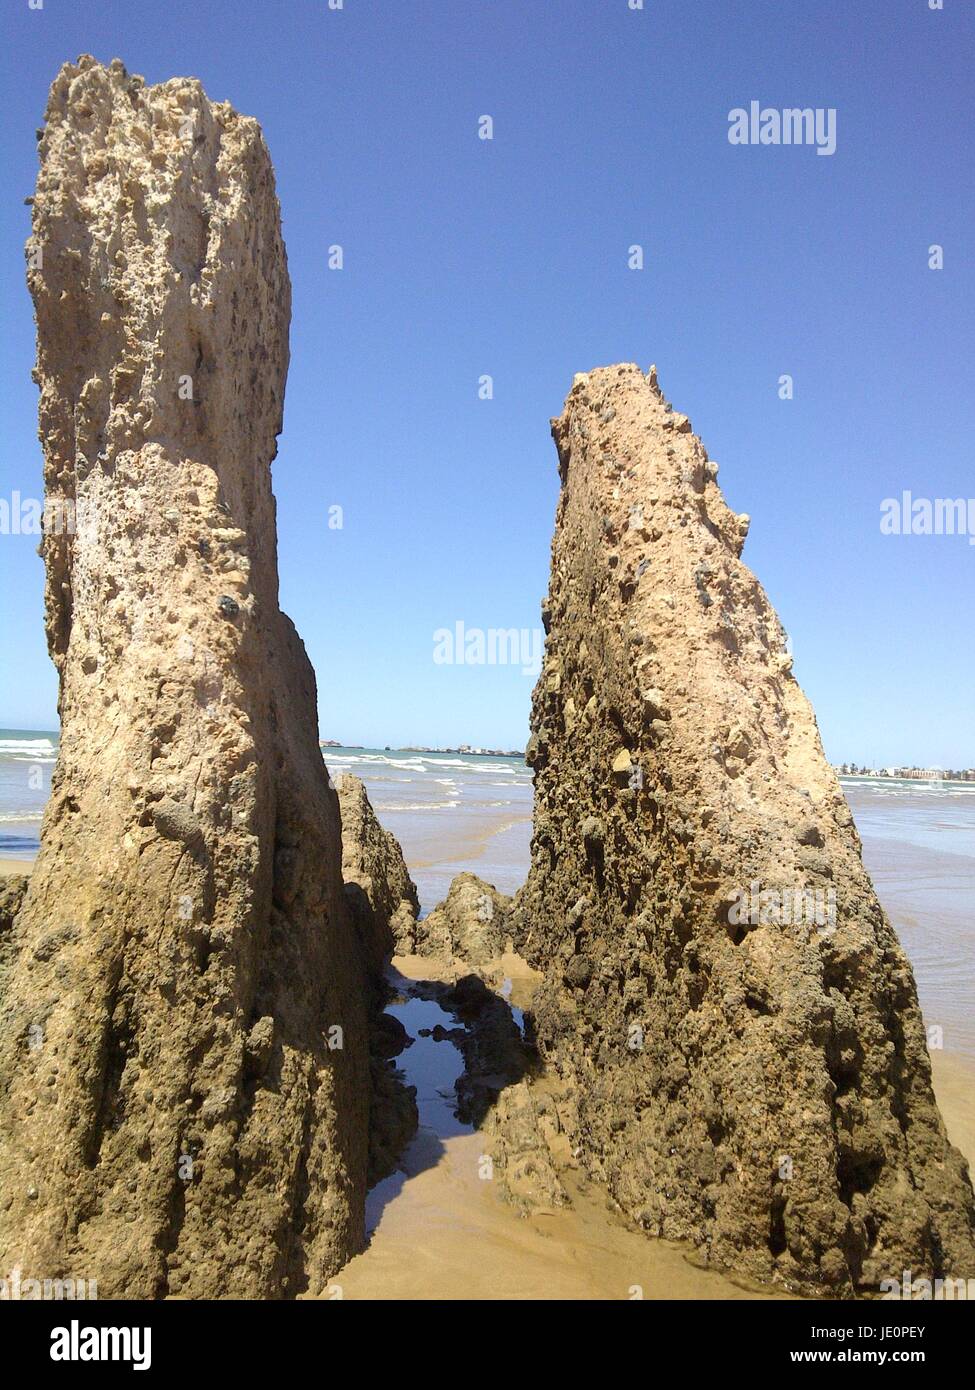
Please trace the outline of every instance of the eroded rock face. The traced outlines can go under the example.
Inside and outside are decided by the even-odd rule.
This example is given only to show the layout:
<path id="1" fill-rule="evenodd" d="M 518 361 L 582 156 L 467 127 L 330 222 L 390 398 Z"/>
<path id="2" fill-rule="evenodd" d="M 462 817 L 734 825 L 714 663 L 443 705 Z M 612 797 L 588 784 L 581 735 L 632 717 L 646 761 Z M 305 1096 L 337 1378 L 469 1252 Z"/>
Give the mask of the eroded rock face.
<path id="1" fill-rule="evenodd" d="M 0 877 L 0 934 L 5 934 L 11 931 L 15 919 L 21 907 L 27 890 L 28 876 L 20 874 Z"/>
<path id="2" fill-rule="evenodd" d="M 207 99 L 198 82 L 179 78 L 155 87 L 85 57 L 61 70 L 50 93 L 28 254 L 38 328 L 37 378 L 49 513 L 44 544 L 48 644 L 60 676 L 61 747 L 37 863 L 17 925 L 20 948 L 5 983 L 0 1024 L 0 1266 L 28 1277 L 95 1277 L 101 1297 L 288 1297 L 320 1286 L 362 1244 L 369 1094 L 364 967 L 342 893 L 339 811 L 318 748 L 315 679 L 299 638 L 278 607 L 275 515 L 269 470 L 282 420 L 291 295 L 271 163 L 257 122 Z"/>
<path id="3" fill-rule="evenodd" d="M 6 974 L 12 961 L 16 958 L 18 948 L 15 922 L 26 894 L 28 879 L 26 875 L 12 875 L 0 878 L 0 1018 L 2 1018 Z"/>
<path id="4" fill-rule="evenodd" d="M 400 845 L 393 834 L 382 827 L 373 810 L 361 779 L 345 773 L 337 782 L 342 828 L 342 871 L 348 899 L 368 952 L 376 968 L 381 969 L 387 956 L 395 951 L 412 951 L 419 906 L 416 887 L 409 874 Z"/>
<path id="5" fill-rule="evenodd" d="M 571 1204 L 563 1179 L 564 1171 L 575 1166 L 559 1115 L 557 1100 L 544 1083 L 540 1085 L 530 1077 L 507 1086 L 498 1096 L 487 1126 L 492 1138 L 496 1169 L 502 1195 L 526 1215 L 535 1215 Z"/>
<path id="6" fill-rule="evenodd" d="M 475 875 L 465 871 L 455 877 L 450 884 L 447 897 L 416 925 L 416 954 L 453 958 L 476 968 L 482 967 L 502 956 L 509 938 L 512 899 Z"/>
<path id="7" fill-rule="evenodd" d="M 553 429 L 562 480 L 545 617 L 548 650 L 534 697 L 529 758 L 534 767 L 536 807 L 530 877 L 523 896 L 520 949 L 546 976 L 534 1003 L 540 1047 L 575 1091 L 575 1145 L 627 1212 L 653 1234 L 692 1242 L 714 1263 L 809 1290 L 850 1291 L 900 1274 L 973 1275 L 972 1188 L 962 1156 L 948 1144 L 931 1088 L 930 1067 L 912 972 L 869 882 L 849 809 L 823 751 L 812 711 L 793 677 L 780 624 L 759 584 L 739 559 L 748 519 L 730 512 L 715 481 L 717 470 L 684 416 L 672 412 L 651 375 L 625 364 L 579 376 Z"/>
<path id="8" fill-rule="evenodd" d="M 395 951 L 411 951 L 419 906 L 415 885 L 410 877 L 401 848 L 394 835 L 380 825 L 361 779 L 346 773 L 336 780 L 341 822 L 344 892 L 363 958 L 367 961 L 370 977 L 368 997 L 372 1096 L 370 1110 L 368 1182 L 372 1187 L 395 1169 L 399 1156 L 417 1129 L 418 1115 L 415 1087 L 405 1087 L 394 1060 L 410 1041 L 400 1022 L 383 1011 L 393 992 L 383 975 L 388 957 Z"/>

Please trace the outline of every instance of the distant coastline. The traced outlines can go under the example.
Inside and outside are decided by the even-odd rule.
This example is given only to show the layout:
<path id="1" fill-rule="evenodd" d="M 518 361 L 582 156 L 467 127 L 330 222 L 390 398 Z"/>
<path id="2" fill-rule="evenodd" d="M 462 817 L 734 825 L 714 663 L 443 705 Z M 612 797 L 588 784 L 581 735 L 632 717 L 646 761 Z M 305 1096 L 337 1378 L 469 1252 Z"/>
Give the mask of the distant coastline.
<path id="1" fill-rule="evenodd" d="M 865 765 L 844 763 L 831 765 L 840 777 L 854 778 L 971 783 L 975 781 L 975 767 L 964 769 L 919 768 L 915 766 L 887 766 L 879 768 L 869 768 Z M 524 759 L 525 749 L 504 749 L 467 745 L 434 747 L 425 745 L 383 746 L 372 750 L 366 745 L 344 743 L 335 739 L 319 739 L 320 748 L 343 748 L 352 751 L 376 751 L 418 754 L 443 754 Z M 18 728 L 0 726 L 0 739 L 5 735 L 38 736 L 59 740 L 59 731 L 55 729 Z"/>
<path id="2" fill-rule="evenodd" d="M 952 769 L 905 767 L 890 767 L 878 769 L 869 769 L 865 766 L 844 764 L 832 766 L 839 777 L 882 780 L 968 783 L 975 782 L 975 769 Z"/>
<path id="3" fill-rule="evenodd" d="M 397 747 L 386 745 L 373 751 L 419 754 L 451 754 L 469 756 L 517 758 L 524 759 L 524 749 L 508 750 L 466 745 L 437 747 L 408 745 Z M 368 751 L 364 745 L 346 744 L 336 740 L 320 740 L 321 748 L 343 748 L 353 751 Z"/>
<path id="4" fill-rule="evenodd" d="M 406 745 L 394 748 L 390 745 L 377 746 L 374 750 L 370 745 L 349 744 L 335 739 L 319 739 L 320 748 L 342 748 L 351 751 L 373 751 L 436 754 L 461 754 L 467 756 L 488 756 L 524 759 L 525 749 L 503 749 L 466 745 L 437 747 L 417 745 Z M 58 742 L 60 735 L 58 729 L 5 727 L 0 725 L 0 738 L 7 735 L 46 737 Z"/>

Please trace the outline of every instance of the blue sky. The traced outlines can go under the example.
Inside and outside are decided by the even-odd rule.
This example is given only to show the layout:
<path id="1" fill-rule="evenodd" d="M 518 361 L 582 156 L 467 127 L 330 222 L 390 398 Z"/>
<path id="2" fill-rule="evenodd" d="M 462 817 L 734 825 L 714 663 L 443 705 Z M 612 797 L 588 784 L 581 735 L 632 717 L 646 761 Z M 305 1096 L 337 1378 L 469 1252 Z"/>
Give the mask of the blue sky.
<path id="1" fill-rule="evenodd" d="M 831 759 L 950 766 L 975 764 L 974 548 L 961 536 L 881 536 L 880 501 L 905 489 L 928 498 L 974 496 L 972 76 L 975 6 L 954 0 L 932 13 L 926 0 L 647 0 L 642 12 L 619 0 L 355 0 L 332 12 L 324 0 L 103 0 L 45 0 L 42 11 L 8 0 L 3 8 L 2 295 L 0 496 L 40 494 L 32 317 L 21 268 L 36 166 L 35 133 L 58 65 L 86 50 L 156 81 L 187 73 L 261 123 L 275 164 L 294 293 L 291 372 L 275 479 L 283 605 L 298 625 L 318 674 L 322 736 L 369 744 L 525 744 L 532 678 L 516 667 L 439 666 L 431 659 L 437 627 L 536 628 L 545 585 L 558 475 L 548 429 L 577 371 L 616 361 L 657 362 L 663 388 L 717 458 L 729 504 L 754 518 L 745 554 L 782 616 Z M 42 567 L 32 537 L 0 535 L 0 726 L 53 727 L 57 689 L 42 633 Z M 808 147 L 735 147 L 728 142 L 728 111 L 750 104 L 836 108 L 837 151 L 827 158 Z M 345 269 L 328 270 L 329 245 L 343 245 Z M 930 244 L 944 245 L 944 270 L 928 269 Z M 627 249 L 644 246 L 645 269 L 628 269 Z M 494 377 L 494 400 L 477 399 L 480 375 Z M 494 140 L 478 140 L 478 117 L 493 116 Z M 794 400 L 778 398 L 782 374 L 794 376 Z M 328 528 L 329 506 L 343 507 L 343 529 Z"/>

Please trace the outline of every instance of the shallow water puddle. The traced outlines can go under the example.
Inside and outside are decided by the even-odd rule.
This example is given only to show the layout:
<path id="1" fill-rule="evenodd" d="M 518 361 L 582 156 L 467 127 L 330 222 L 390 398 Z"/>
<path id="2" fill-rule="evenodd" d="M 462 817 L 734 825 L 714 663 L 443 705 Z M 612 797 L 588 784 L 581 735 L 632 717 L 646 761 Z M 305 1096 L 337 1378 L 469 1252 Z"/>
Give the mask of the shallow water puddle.
<path id="1" fill-rule="evenodd" d="M 410 997 L 387 1007 L 386 1012 L 400 1021 L 413 1041 L 395 1060 L 408 1085 L 415 1086 L 419 1121 L 417 1133 L 401 1156 L 399 1169 L 369 1191 L 366 1201 L 366 1230 L 371 1237 L 379 1225 L 386 1207 L 401 1192 L 405 1182 L 440 1161 L 443 1154 L 443 1142 L 459 1135 L 473 1133 L 473 1126 L 458 1120 L 455 1084 L 464 1072 L 464 1060 L 458 1047 L 449 1039 L 436 1040 L 431 1034 L 436 1028 L 453 1029 L 456 1021 L 437 1002 L 416 997 Z"/>

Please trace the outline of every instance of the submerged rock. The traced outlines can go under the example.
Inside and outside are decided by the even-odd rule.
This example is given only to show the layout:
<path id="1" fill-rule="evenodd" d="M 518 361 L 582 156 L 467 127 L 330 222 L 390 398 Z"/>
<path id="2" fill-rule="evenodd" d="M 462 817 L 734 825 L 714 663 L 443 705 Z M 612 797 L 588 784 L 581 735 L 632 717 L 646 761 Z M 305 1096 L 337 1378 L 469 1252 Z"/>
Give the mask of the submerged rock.
<path id="1" fill-rule="evenodd" d="M 372 1105 L 370 1112 L 368 1182 L 370 1188 L 394 1171 L 405 1148 L 416 1132 L 419 1120 L 415 1086 L 407 1086 L 393 1063 L 383 1053 L 383 1044 L 388 1041 L 381 1032 L 373 1035 L 377 1040 L 371 1060 Z M 412 1039 L 406 1038 L 400 1047 L 411 1044 Z"/>
<path id="2" fill-rule="evenodd" d="M 435 1040 L 454 1043 L 463 1055 L 465 1065 L 464 1074 L 456 1081 L 457 1117 L 462 1123 L 481 1128 L 503 1090 L 518 1083 L 538 1059 L 533 1047 L 525 1041 L 509 1004 L 487 985 L 479 975 L 467 974 L 450 983 L 439 981 L 419 981 L 411 986 L 413 996 L 434 1000 L 455 1019 L 459 1027 L 447 1029 L 440 1025 L 421 1033 Z"/>
<path id="3" fill-rule="evenodd" d="M 34 1278 L 93 1277 L 103 1297 L 288 1297 L 315 1290 L 363 1244 L 369 1098 L 367 971 L 343 895 L 339 812 L 318 747 L 315 677 L 294 628 L 278 607 L 275 515 L 269 468 L 281 426 L 291 297 L 271 163 L 257 122 L 207 99 L 198 81 L 178 78 L 155 87 L 86 56 L 62 68 L 50 93 L 28 254 L 38 328 L 37 368 L 48 515 L 44 538 L 47 642 L 60 677 L 61 741 L 39 856 L 17 924 L 19 948 L 5 980 L 0 1048 L 0 1264 Z"/>
<path id="4" fill-rule="evenodd" d="M 549 637 L 532 713 L 535 818 L 530 876 L 517 913 L 515 946 L 546 975 L 533 1004 L 539 1047 L 570 1089 L 575 1107 L 573 1145 L 626 1212 L 650 1233 L 690 1242 L 712 1263 L 810 1291 L 849 1293 L 911 1268 L 919 1276 L 975 1275 L 972 1191 L 965 1162 L 948 1141 L 931 1089 L 930 1065 L 912 972 L 864 869 L 851 813 L 824 755 L 812 710 L 792 675 L 781 626 L 757 580 L 739 560 L 748 520 L 729 511 L 715 481 L 717 469 L 684 417 L 672 414 L 652 374 L 623 364 L 578 376 L 554 429 L 561 480 L 547 609 Z"/>

